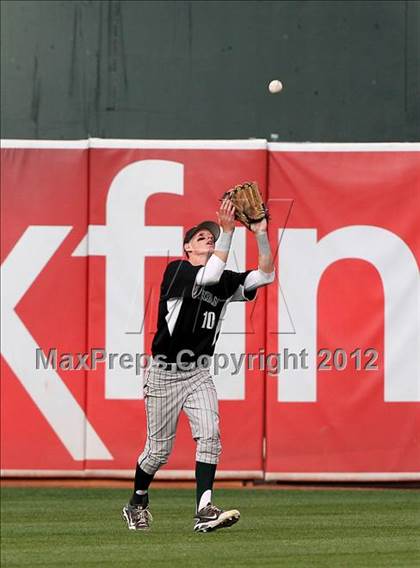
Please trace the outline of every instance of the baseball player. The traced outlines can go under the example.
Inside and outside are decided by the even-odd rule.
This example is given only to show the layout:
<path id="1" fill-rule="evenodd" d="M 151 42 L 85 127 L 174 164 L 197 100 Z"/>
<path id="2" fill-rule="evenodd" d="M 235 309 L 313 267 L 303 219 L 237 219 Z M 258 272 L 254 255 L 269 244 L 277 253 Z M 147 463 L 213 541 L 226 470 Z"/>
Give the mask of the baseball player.
<path id="1" fill-rule="evenodd" d="M 237 510 L 224 511 L 212 504 L 212 489 L 217 465 L 221 451 L 218 404 L 215 387 L 207 366 L 203 367 L 198 364 L 200 356 L 213 354 L 228 302 L 253 300 L 257 289 L 274 281 L 273 261 L 267 234 L 266 218 L 250 226 L 256 238 L 259 252 L 259 269 L 243 272 L 236 272 L 225 269 L 235 226 L 235 206 L 225 197 L 217 214 L 219 223 L 205 221 L 187 231 L 184 240 L 184 249 L 187 259 L 168 263 L 161 285 L 157 329 L 152 345 L 153 363 L 145 374 L 144 393 L 147 422 L 147 438 L 145 447 L 136 464 L 133 495 L 122 512 L 130 530 L 149 529 L 152 519 L 149 507 L 148 488 L 157 470 L 167 462 L 174 442 L 179 415 L 182 410 L 187 414 L 196 446 L 196 510 L 194 531 L 205 532 L 233 525 L 239 520 L 240 514 Z"/>

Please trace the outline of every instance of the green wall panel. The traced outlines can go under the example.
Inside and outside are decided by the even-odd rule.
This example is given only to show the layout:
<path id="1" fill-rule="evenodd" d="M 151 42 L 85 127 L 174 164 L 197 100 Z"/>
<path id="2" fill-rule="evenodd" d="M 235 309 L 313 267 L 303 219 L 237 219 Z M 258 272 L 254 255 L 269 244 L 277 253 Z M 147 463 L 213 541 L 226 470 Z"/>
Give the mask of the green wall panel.
<path id="1" fill-rule="evenodd" d="M 1 76 L 2 138 L 43 138 L 66 139 L 94 136 L 113 138 L 230 138 L 269 137 L 273 132 L 283 141 L 411 141 L 420 139 L 419 23 L 420 3 L 412 1 L 163 1 L 1 1 L 2 65 Z M 280 78 L 284 83 L 283 93 L 269 95 L 267 85 L 272 78 Z"/>

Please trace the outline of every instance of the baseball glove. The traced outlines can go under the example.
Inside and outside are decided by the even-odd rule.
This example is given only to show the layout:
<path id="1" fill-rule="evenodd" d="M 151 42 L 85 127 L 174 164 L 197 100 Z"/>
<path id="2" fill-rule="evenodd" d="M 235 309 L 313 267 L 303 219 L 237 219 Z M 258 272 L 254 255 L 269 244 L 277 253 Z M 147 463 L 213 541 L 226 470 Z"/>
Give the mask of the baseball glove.
<path id="1" fill-rule="evenodd" d="M 257 223 L 263 220 L 264 218 L 268 220 L 268 210 L 265 205 L 256 182 L 244 182 L 227 191 L 222 197 L 222 200 L 226 198 L 231 200 L 235 207 L 235 218 L 243 224 L 250 230 L 252 223 Z"/>

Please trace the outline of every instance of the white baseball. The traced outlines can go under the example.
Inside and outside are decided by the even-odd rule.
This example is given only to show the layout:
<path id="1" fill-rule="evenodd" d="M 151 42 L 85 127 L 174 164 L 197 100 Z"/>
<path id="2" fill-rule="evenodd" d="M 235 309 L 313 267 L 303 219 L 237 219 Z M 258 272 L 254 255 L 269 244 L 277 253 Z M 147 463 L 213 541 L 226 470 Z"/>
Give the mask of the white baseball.
<path id="1" fill-rule="evenodd" d="M 270 92 L 270 93 L 275 94 L 281 92 L 281 91 L 283 88 L 282 82 L 279 80 L 272 80 L 269 84 L 268 88 Z"/>

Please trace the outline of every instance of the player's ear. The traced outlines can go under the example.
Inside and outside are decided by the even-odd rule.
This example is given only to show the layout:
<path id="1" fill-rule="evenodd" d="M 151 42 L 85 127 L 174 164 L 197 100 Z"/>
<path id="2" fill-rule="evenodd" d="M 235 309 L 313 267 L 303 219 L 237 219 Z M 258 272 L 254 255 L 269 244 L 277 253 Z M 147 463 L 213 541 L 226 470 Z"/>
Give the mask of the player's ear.
<path id="1" fill-rule="evenodd" d="M 188 253 L 192 251 L 192 247 L 191 247 L 190 243 L 186 243 L 184 246 L 184 251 L 187 255 L 188 257 Z"/>

